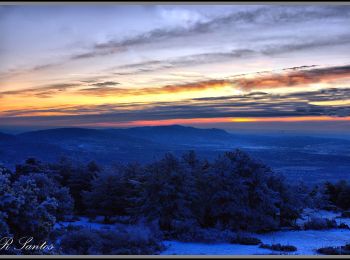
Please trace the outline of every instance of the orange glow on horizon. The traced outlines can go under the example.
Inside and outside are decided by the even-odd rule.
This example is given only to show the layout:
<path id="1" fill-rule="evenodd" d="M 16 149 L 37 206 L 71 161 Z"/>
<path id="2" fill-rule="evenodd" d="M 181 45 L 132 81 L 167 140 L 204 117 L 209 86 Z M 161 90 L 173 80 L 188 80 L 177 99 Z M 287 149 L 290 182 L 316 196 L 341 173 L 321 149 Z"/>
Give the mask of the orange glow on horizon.
<path id="1" fill-rule="evenodd" d="M 106 122 L 93 124 L 79 124 L 79 126 L 102 127 L 122 127 L 145 126 L 161 126 L 177 124 L 197 124 L 220 123 L 244 123 L 267 122 L 294 122 L 317 121 L 350 121 L 350 117 L 342 117 L 320 116 L 305 116 L 303 117 L 279 117 L 271 118 L 273 117 L 257 118 L 229 118 L 231 117 L 223 118 L 204 118 L 182 119 L 177 119 L 155 120 L 143 120 L 127 122 Z"/>

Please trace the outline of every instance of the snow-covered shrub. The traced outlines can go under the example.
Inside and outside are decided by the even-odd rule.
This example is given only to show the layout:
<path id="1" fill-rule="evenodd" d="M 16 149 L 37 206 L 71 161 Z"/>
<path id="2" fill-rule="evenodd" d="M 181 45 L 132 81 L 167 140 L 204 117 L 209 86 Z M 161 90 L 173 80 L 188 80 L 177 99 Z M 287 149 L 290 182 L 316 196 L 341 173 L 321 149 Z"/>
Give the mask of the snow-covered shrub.
<path id="1" fill-rule="evenodd" d="M 191 221 L 178 221 L 172 223 L 172 230 L 164 232 L 164 237 L 167 239 L 174 239 L 179 241 L 188 242 L 203 242 L 207 243 L 214 242 L 229 242 L 236 238 L 236 233 L 229 230 L 222 230 L 215 228 L 202 228 L 198 226 L 195 222 Z"/>
<path id="2" fill-rule="evenodd" d="M 332 210 L 336 209 L 336 207 L 330 203 L 328 195 L 325 193 L 325 189 L 324 185 L 322 185 L 316 184 L 316 185 L 312 187 L 310 191 L 308 193 L 309 200 L 310 202 L 308 206 L 309 208 L 313 208 L 327 210 Z"/>
<path id="3" fill-rule="evenodd" d="M 266 244 L 262 244 L 258 247 L 268 249 L 276 251 L 288 252 L 292 252 L 297 251 L 297 248 L 295 246 L 289 245 L 282 245 L 278 243 L 279 244 L 271 244 L 273 245 Z"/>
<path id="4" fill-rule="evenodd" d="M 307 230 L 321 230 L 326 229 L 337 228 L 337 224 L 335 220 L 334 219 L 330 220 L 331 219 L 323 218 L 314 217 L 305 223 L 304 224 L 304 229 Z"/>
<path id="5" fill-rule="evenodd" d="M 7 221 L 10 227 L 11 232 L 19 236 L 32 236 L 41 239 L 45 239 L 52 229 L 56 221 L 55 212 L 57 210 L 58 204 L 54 198 L 49 197 L 45 198 L 41 198 L 40 193 L 40 189 L 35 181 L 27 176 L 21 176 L 13 185 L 14 194 L 18 203 L 17 211 L 9 212 Z"/>
<path id="6" fill-rule="evenodd" d="M 350 244 L 346 244 L 345 246 L 333 247 L 325 247 L 317 249 L 317 253 L 327 255 L 350 255 Z"/>
<path id="7" fill-rule="evenodd" d="M 344 211 L 341 213 L 341 217 L 344 218 L 350 218 L 350 211 Z"/>
<path id="8" fill-rule="evenodd" d="M 16 237 L 31 236 L 38 240 L 43 240 L 48 238 L 57 219 L 61 218 L 65 214 L 70 214 L 73 208 L 72 199 L 67 189 L 60 187 L 58 183 L 42 172 L 47 169 L 34 159 L 29 159 L 22 165 L 17 165 L 15 174 L 7 170 L 1 169 L 0 174 L 0 225 L 1 233 L 8 233 Z"/>
<path id="9" fill-rule="evenodd" d="M 8 225 L 6 221 L 8 214 L 5 212 L 9 209 L 7 208 L 13 206 L 15 198 L 12 193 L 11 187 L 10 184 L 11 184 L 9 179 L 11 175 L 11 172 L 7 169 L 1 166 L 0 167 L 0 219 L 0 237 L 3 237 L 9 234 L 9 229 Z"/>
<path id="10" fill-rule="evenodd" d="M 109 230 L 96 230 L 83 228 L 83 229 L 68 232 L 61 238 L 60 248 L 63 254 L 72 255 L 78 254 L 79 255 L 89 255 L 93 254 L 98 255 L 131 255 L 154 254 L 158 254 L 163 249 L 163 245 L 161 243 L 161 237 L 149 227 L 143 225 L 135 226 L 126 226 L 119 225 L 115 229 Z"/>
<path id="11" fill-rule="evenodd" d="M 261 240 L 257 238 L 250 236 L 246 234 L 241 234 L 243 233 L 238 232 L 234 240 L 233 240 L 230 242 L 235 244 L 250 245 L 257 245 L 261 244 Z"/>
<path id="12" fill-rule="evenodd" d="M 39 201 L 44 201 L 45 199 L 50 197 L 55 199 L 57 202 L 57 209 L 55 212 L 55 216 L 59 219 L 57 220 L 62 220 L 66 214 L 67 215 L 72 214 L 74 206 L 73 200 L 69 192 L 69 189 L 65 187 L 62 187 L 55 181 L 46 174 L 44 173 L 32 173 L 25 176 L 20 176 L 19 179 L 33 180 L 38 190 L 37 196 Z"/>
<path id="13" fill-rule="evenodd" d="M 101 246 L 101 241 L 99 236 L 97 232 L 89 229 L 79 229 L 81 230 L 76 230 L 65 233 L 61 239 L 60 244 L 60 249 L 63 254 L 78 255 L 83 255 L 96 254 Z"/>
<path id="14" fill-rule="evenodd" d="M 0 237 L 4 237 L 8 235 L 9 233 L 9 229 L 7 224 L 5 220 L 6 220 L 6 214 L 4 212 L 0 212 Z"/>
<path id="15" fill-rule="evenodd" d="M 325 191 L 324 191 L 327 196 L 330 203 L 335 206 L 343 210 L 347 210 L 350 209 L 350 185 L 344 180 L 342 180 L 334 184 L 329 182 L 325 182 Z"/>
<path id="16" fill-rule="evenodd" d="M 346 224 L 342 222 L 342 224 L 341 222 L 338 226 L 338 228 L 343 229 L 349 229 L 349 226 Z"/>

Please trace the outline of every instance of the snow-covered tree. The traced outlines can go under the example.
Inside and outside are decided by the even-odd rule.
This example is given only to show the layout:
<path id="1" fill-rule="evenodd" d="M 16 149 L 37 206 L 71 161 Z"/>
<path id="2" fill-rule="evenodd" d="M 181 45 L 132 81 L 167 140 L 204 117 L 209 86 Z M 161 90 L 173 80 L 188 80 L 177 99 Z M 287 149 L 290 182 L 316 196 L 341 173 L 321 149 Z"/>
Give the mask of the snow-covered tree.
<path id="1" fill-rule="evenodd" d="M 83 196 L 86 207 L 87 206 L 89 214 L 100 215 L 105 216 L 105 222 L 109 222 L 110 217 L 117 215 L 126 215 L 125 209 L 126 211 L 125 196 L 126 192 L 121 174 L 115 173 L 104 172 L 91 181 L 91 191 L 83 192 Z"/>
<path id="2" fill-rule="evenodd" d="M 159 221 L 159 226 L 164 230 L 172 230 L 172 221 L 182 221 L 193 217 L 191 209 L 192 201 L 190 196 L 193 185 L 190 183 L 191 179 L 187 176 L 183 166 L 177 158 L 171 154 L 166 154 L 164 158 L 157 162 L 153 163 L 146 168 L 146 176 L 142 188 L 141 194 L 142 202 L 140 208 L 139 214 L 145 215 L 148 219 L 153 220 L 155 219 Z"/>
<path id="3" fill-rule="evenodd" d="M 33 236 L 38 239 L 42 239 L 48 237 L 52 230 L 53 226 L 58 218 L 72 211 L 72 199 L 66 188 L 60 187 L 58 183 L 40 171 L 45 168 L 33 160 L 31 164 L 27 168 L 28 162 L 27 160 L 24 166 L 18 165 L 15 174 L 1 167 L 0 174 L 0 219 L 1 232 L 7 232 L 16 236 Z M 36 170 L 40 172 L 32 172 Z"/>

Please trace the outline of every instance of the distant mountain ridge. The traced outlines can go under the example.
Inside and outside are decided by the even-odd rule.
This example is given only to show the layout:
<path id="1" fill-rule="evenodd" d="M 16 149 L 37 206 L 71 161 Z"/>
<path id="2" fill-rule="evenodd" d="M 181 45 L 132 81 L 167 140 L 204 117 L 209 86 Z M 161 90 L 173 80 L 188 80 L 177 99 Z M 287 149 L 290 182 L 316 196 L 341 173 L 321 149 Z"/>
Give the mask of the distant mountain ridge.
<path id="1" fill-rule="evenodd" d="M 15 164 L 22 162 L 30 156 L 46 162 L 53 162 L 62 157 L 67 157 L 76 162 L 85 162 L 93 160 L 101 165 L 109 167 L 114 164 L 132 162 L 146 163 L 160 159 L 168 152 L 178 155 L 190 150 L 195 150 L 198 156 L 209 160 L 213 159 L 220 153 L 238 148 L 243 149 L 254 157 L 275 168 L 293 177 L 303 174 L 304 178 L 330 178 L 329 176 L 346 176 L 350 171 L 350 141 L 337 138 L 312 137 L 304 136 L 260 135 L 237 133 L 233 134 L 217 128 L 206 129 L 177 125 L 170 125 L 166 126 L 150 126 L 126 128 L 99 129 L 81 128 L 60 128 L 32 131 L 14 135 L 0 133 L 0 163 L 4 164 L 9 167 L 14 167 Z"/>
<path id="2" fill-rule="evenodd" d="M 46 161 L 52 161 L 64 156 L 80 161 L 93 160 L 99 161 L 105 164 L 130 161 L 138 161 L 142 162 L 152 160 L 161 156 L 166 152 L 177 152 L 194 149 L 199 146 L 206 147 L 220 147 L 234 142 L 234 136 L 221 129 L 203 129 L 178 125 L 170 125 L 168 126 L 153 126 L 126 128 L 106 129 L 74 128 L 58 128 L 42 130 L 30 131 L 14 135 L 0 134 L 0 162 L 4 162 L 9 164 L 18 163 L 31 156 Z"/>
<path id="3" fill-rule="evenodd" d="M 171 125 L 167 126 L 151 126 L 127 128 L 99 129 L 79 128 L 59 128 L 26 132 L 15 136 L 21 140 L 54 143 L 60 143 L 64 141 L 76 142 L 80 140 L 101 141 L 117 142 L 121 145 L 154 145 L 159 144 L 166 145 L 207 144 L 222 144 L 228 141 L 233 141 L 233 136 L 225 131 L 220 129 L 203 129 L 178 125 Z"/>
<path id="4" fill-rule="evenodd" d="M 62 138 L 69 137 L 69 138 L 74 137 L 82 136 L 97 135 L 102 133 L 98 130 L 85 128 L 75 128 L 71 127 L 73 128 L 58 128 L 41 130 L 29 131 L 21 134 L 17 134 L 17 136 L 26 138 L 29 137 L 33 137 L 37 136 L 50 138 L 54 137 L 57 137 L 57 135 L 61 136 Z"/>
<path id="5" fill-rule="evenodd" d="M 66 128 L 58 128 L 42 130 L 30 131 L 15 135 L 11 135 L 0 133 L 0 161 L 9 164 L 19 163 L 29 157 L 36 157 L 44 161 L 53 161 L 65 156 L 77 161 L 95 160 L 105 164 L 112 164 L 118 162 L 136 161 L 143 162 L 150 161 L 157 157 L 161 157 L 165 152 L 179 152 L 194 148 L 200 145 L 222 145 L 226 142 L 232 142 L 232 136 L 224 130 L 216 129 L 202 129 L 177 125 L 169 125 L 171 126 L 120 128 L 114 129 Z"/>
<path id="6" fill-rule="evenodd" d="M 16 137 L 13 135 L 7 134 L 0 132 L 0 141 L 7 141 L 12 140 Z"/>
<path id="7" fill-rule="evenodd" d="M 121 133 L 129 136 L 143 138 L 157 143 L 168 144 L 192 144 L 195 142 L 198 144 L 219 143 L 223 143 L 229 141 L 233 141 L 234 136 L 225 131 L 225 130 L 213 128 L 209 129 L 204 129 L 185 126 L 177 125 L 171 125 L 167 126 L 151 126 L 137 127 L 122 129 L 107 129 L 103 131 L 113 133 Z"/>

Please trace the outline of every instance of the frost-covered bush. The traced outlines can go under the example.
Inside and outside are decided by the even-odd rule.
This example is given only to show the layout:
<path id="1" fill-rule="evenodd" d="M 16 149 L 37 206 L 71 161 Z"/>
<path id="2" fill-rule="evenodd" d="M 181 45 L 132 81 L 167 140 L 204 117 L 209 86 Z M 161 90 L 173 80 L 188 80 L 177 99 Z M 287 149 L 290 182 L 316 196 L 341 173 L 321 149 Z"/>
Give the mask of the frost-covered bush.
<path id="1" fill-rule="evenodd" d="M 249 245 L 259 245 L 261 242 L 261 240 L 259 239 L 246 234 L 243 234 L 239 232 L 235 238 L 235 239 L 230 242 L 236 244 Z"/>
<path id="2" fill-rule="evenodd" d="M 101 241 L 99 236 L 97 232 L 89 229 L 79 229 L 81 230 L 76 230 L 65 233 L 61 239 L 60 245 L 60 249 L 64 254 L 79 255 L 83 255 L 96 254 L 98 249 L 101 245 Z"/>
<path id="3" fill-rule="evenodd" d="M 325 182 L 325 190 L 324 192 L 328 199 L 329 203 L 343 210 L 347 210 L 350 209 L 350 184 L 348 184 L 346 180 L 342 180 L 334 184 L 329 182 Z"/>
<path id="4" fill-rule="evenodd" d="M 37 195 L 39 201 L 44 201 L 48 198 L 54 198 L 57 202 L 57 208 L 55 212 L 55 215 L 59 220 L 63 220 L 64 216 L 73 213 L 74 204 L 73 200 L 69 192 L 69 189 L 65 187 L 61 187 L 57 182 L 50 178 L 44 173 L 32 173 L 25 176 L 20 176 L 18 180 L 24 182 L 31 180 L 35 182 L 36 187 L 38 190 Z M 16 181 L 14 184 L 15 185 Z"/>
<path id="5" fill-rule="evenodd" d="M 4 237 L 8 235 L 9 233 L 9 228 L 6 222 L 6 214 L 4 212 L 0 212 L 0 237 Z"/>
<path id="6" fill-rule="evenodd" d="M 350 255 L 350 244 L 346 244 L 345 246 L 333 247 L 325 247 L 317 249 L 317 253 L 327 255 Z"/>
<path id="7" fill-rule="evenodd" d="M 164 239 L 174 239 L 179 241 L 188 242 L 203 242 L 207 243 L 214 242 L 229 242 L 236 238 L 236 233 L 229 230 L 222 230 L 215 228 L 202 228 L 192 221 L 174 221 L 172 224 L 172 230 L 170 231 L 164 232 Z"/>
<path id="8" fill-rule="evenodd" d="M 344 223 L 340 223 L 338 226 L 338 228 L 343 229 L 349 229 L 349 226 L 348 225 Z"/>
<path id="9" fill-rule="evenodd" d="M 269 249 L 276 251 L 288 252 L 292 252 L 297 251 L 297 248 L 295 246 L 289 245 L 282 245 L 278 243 L 279 244 L 271 244 L 273 245 L 266 244 L 262 244 L 258 247 L 262 248 Z"/>
<path id="10" fill-rule="evenodd" d="M 344 218 L 350 218 L 350 211 L 345 211 L 341 213 L 341 217 Z"/>
<path id="11" fill-rule="evenodd" d="M 144 225 L 126 226 L 120 225 L 111 230 L 96 230 L 83 228 L 83 229 L 68 232 L 61 238 L 60 249 L 63 254 L 72 255 L 93 255 L 91 254 L 100 255 L 129 255 L 158 254 L 163 248 L 159 234 L 159 233 Z"/>
<path id="12" fill-rule="evenodd" d="M 60 219 L 63 215 L 71 213 L 73 206 L 73 201 L 66 188 L 60 187 L 58 183 L 53 180 L 43 172 L 46 168 L 34 159 L 26 160 L 25 165 L 18 165 L 15 174 L 1 167 L 0 174 L 0 232 L 10 234 L 16 237 L 31 236 L 38 240 L 44 240 L 49 236 L 57 219 Z"/>
<path id="13" fill-rule="evenodd" d="M 7 169 L 1 166 L 0 167 L 0 237 L 3 237 L 9 234 L 9 228 L 7 223 L 6 220 L 8 216 L 7 212 L 4 211 L 9 209 L 7 208 L 10 207 L 14 204 L 15 197 L 12 194 L 11 184 L 9 179 L 11 175 L 11 172 Z"/>
<path id="14" fill-rule="evenodd" d="M 41 199 L 39 194 L 40 190 L 35 181 L 27 176 L 21 176 L 13 185 L 14 194 L 17 204 L 17 208 L 11 212 L 9 212 L 7 221 L 10 227 L 11 232 L 19 236 L 33 236 L 39 239 L 44 239 L 51 231 L 56 221 L 55 213 L 58 206 L 57 200 L 53 198 L 49 197 Z"/>
<path id="15" fill-rule="evenodd" d="M 307 230 L 321 230 L 326 229 L 337 228 L 337 224 L 335 220 L 334 219 L 330 220 L 331 219 L 323 218 L 314 217 L 305 223 L 304 224 L 304 229 Z"/>

